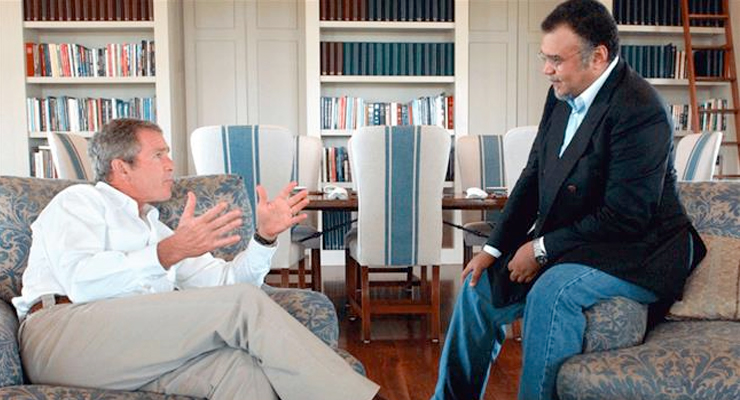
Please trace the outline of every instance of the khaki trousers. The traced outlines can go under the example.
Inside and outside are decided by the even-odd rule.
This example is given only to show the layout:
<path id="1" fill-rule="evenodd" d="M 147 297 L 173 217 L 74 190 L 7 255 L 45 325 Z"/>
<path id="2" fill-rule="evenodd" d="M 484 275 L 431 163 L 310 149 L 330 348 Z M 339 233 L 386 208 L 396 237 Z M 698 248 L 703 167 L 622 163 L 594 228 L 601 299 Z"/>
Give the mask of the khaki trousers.
<path id="1" fill-rule="evenodd" d="M 26 373 L 31 382 L 38 383 L 125 390 L 143 390 L 216 399 L 280 399 L 353 400 L 372 399 L 379 386 L 357 373 L 337 354 L 260 290 L 252 285 L 243 285 L 187 290 L 78 304 L 58 305 L 38 311 L 25 319 L 20 328 L 21 353 Z"/>

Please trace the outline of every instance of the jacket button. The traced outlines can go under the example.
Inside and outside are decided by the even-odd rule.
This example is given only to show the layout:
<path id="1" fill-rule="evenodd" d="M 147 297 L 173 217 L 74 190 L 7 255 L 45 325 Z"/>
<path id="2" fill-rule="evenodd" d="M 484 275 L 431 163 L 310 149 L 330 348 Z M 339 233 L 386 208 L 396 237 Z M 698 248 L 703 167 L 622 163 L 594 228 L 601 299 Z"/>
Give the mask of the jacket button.
<path id="1" fill-rule="evenodd" d="M 577 188 L 576 186 L 571 184 L 567 186 L 567 189 L 570 193 L 575 194 L 577 190 Z"/>

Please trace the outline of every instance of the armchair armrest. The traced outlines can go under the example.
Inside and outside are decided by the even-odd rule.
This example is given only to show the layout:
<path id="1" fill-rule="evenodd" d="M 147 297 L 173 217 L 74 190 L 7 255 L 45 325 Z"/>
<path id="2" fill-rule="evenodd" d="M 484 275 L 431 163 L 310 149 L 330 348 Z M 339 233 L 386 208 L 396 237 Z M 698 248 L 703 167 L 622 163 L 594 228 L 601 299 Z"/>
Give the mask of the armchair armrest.
<path id="1" fill-rule="evenodd" d="M 646 305 L 622 297 L 618 297 L 598 303 L 584 312 L 587 320 L 586 331 L 584 335 L 583 353 L 614 350 L 637 345 L 642 343 L 646 332 L 648 309 Z"/>
<path id="2" fill-rule="evenodd" d="M 263 284 L 262 289 L 277 303 L 328 345 L 333 348 L 337 348 L 339 332 L 337 315 L 333 304 L 324 294 L 308 290 L 298 289 L 279 289 Z"/>
<path id="3" fill-rule="evenodd" d="M 19 353 L 18 336 L 19 323 L 15 309 L 10 305 L 4 301 L 0 301 L 0 387 L 19 385 L 23 385 L 23 371 Z"/>

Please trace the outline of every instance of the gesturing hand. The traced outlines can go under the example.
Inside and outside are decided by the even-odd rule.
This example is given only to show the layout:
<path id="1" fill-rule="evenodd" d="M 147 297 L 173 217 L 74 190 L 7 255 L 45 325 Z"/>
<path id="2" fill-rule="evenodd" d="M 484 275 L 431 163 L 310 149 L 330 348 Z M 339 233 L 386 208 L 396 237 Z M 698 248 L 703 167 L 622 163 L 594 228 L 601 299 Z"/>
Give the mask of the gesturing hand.
<path id="1" fill-rule="evenodd" d="M 472 273 L 472 277 L 470 282 L 470 286 L 475 287 L 482 273 L 485 269 L 489 267 L 495 262 L 496 258 L 484 251 L 482 251 L 472 258 L 463 271 L 461 279 L 464 281 L 467 276 Z"/>
<path id="2" fill-rule="evenodd" d="M 177 228 L 172 236 L 160 242 L 158 246 L 158 253 L 161 264 L 167 269 L 172 265 L 186 258 L 199 256 L 215 249 L 233 244 L 240 240 L 240 235 L 228 234 L 242 225 L 242 210 L 236 209 L 226 212 L 227 204 L 222 202 L 210 209 L 200 216 L 195 217 L 196 197 L 192 192 L 188 192 L 186 203 Z"/>
<path id="3" fill-rule="evenodd" d="M 510 270 L 510 278 L 511 282 L 528 283 L 537 275 L 541 267 L 534 258 L 533 241 L 529 241 L 519 248 L 508 265 L 508 269 Z"/>
<path id="4" fill-rule="evenodd" d="M 305 213 L 298 214 L 309 202 L 307 190 L 303 190 L 295 195 L 291 196 L 291 192 L 296 186 L 297 182 L 291 182 L 281 190 L 277 197 L 270 202 L 265 189 L 261 186 L 257 186 L 258 201 L 256 213 L 257 215 L 257 228 L 259 235 L 269 240 L 274 240 L 280 233 L 307 218 Z"/>

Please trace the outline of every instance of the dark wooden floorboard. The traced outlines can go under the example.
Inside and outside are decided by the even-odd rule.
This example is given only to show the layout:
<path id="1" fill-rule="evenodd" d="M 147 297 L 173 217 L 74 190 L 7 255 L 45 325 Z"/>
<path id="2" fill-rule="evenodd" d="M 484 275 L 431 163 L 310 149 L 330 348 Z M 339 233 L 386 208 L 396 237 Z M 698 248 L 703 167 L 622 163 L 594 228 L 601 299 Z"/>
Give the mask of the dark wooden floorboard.
<path id="1" fill-rule="evenodd" d="M 381 316 L 372 319 L 372 342 L 364 345 L 360 339 L 360 320 L 348 321 L 345 308 L 344 267 L 324 267 L 322 271 L 324 278 L 324 292 L 332 299 L 338 311 L 340 322 L 340 347 L 345 348 L 365 365 L 369 378 L 382 386 L 381 394 L 389 400 L 428 400 L 433 393 L 437 378 L 438 362 L 443 342 L 434 345 L 428 338 L 428 323 L 426 318 L 401 316 Z M 513 340 L 506 340 L 500 356 L 492 368 L 485 396 L 485 400 L 515 400 L 521 367 L 521 344 Z M 442 331 L 446 331 L 456 296 L 460 286 L 459 278 L 461 269 L 459 265 L 447 265 L 441 267 Z"/>

